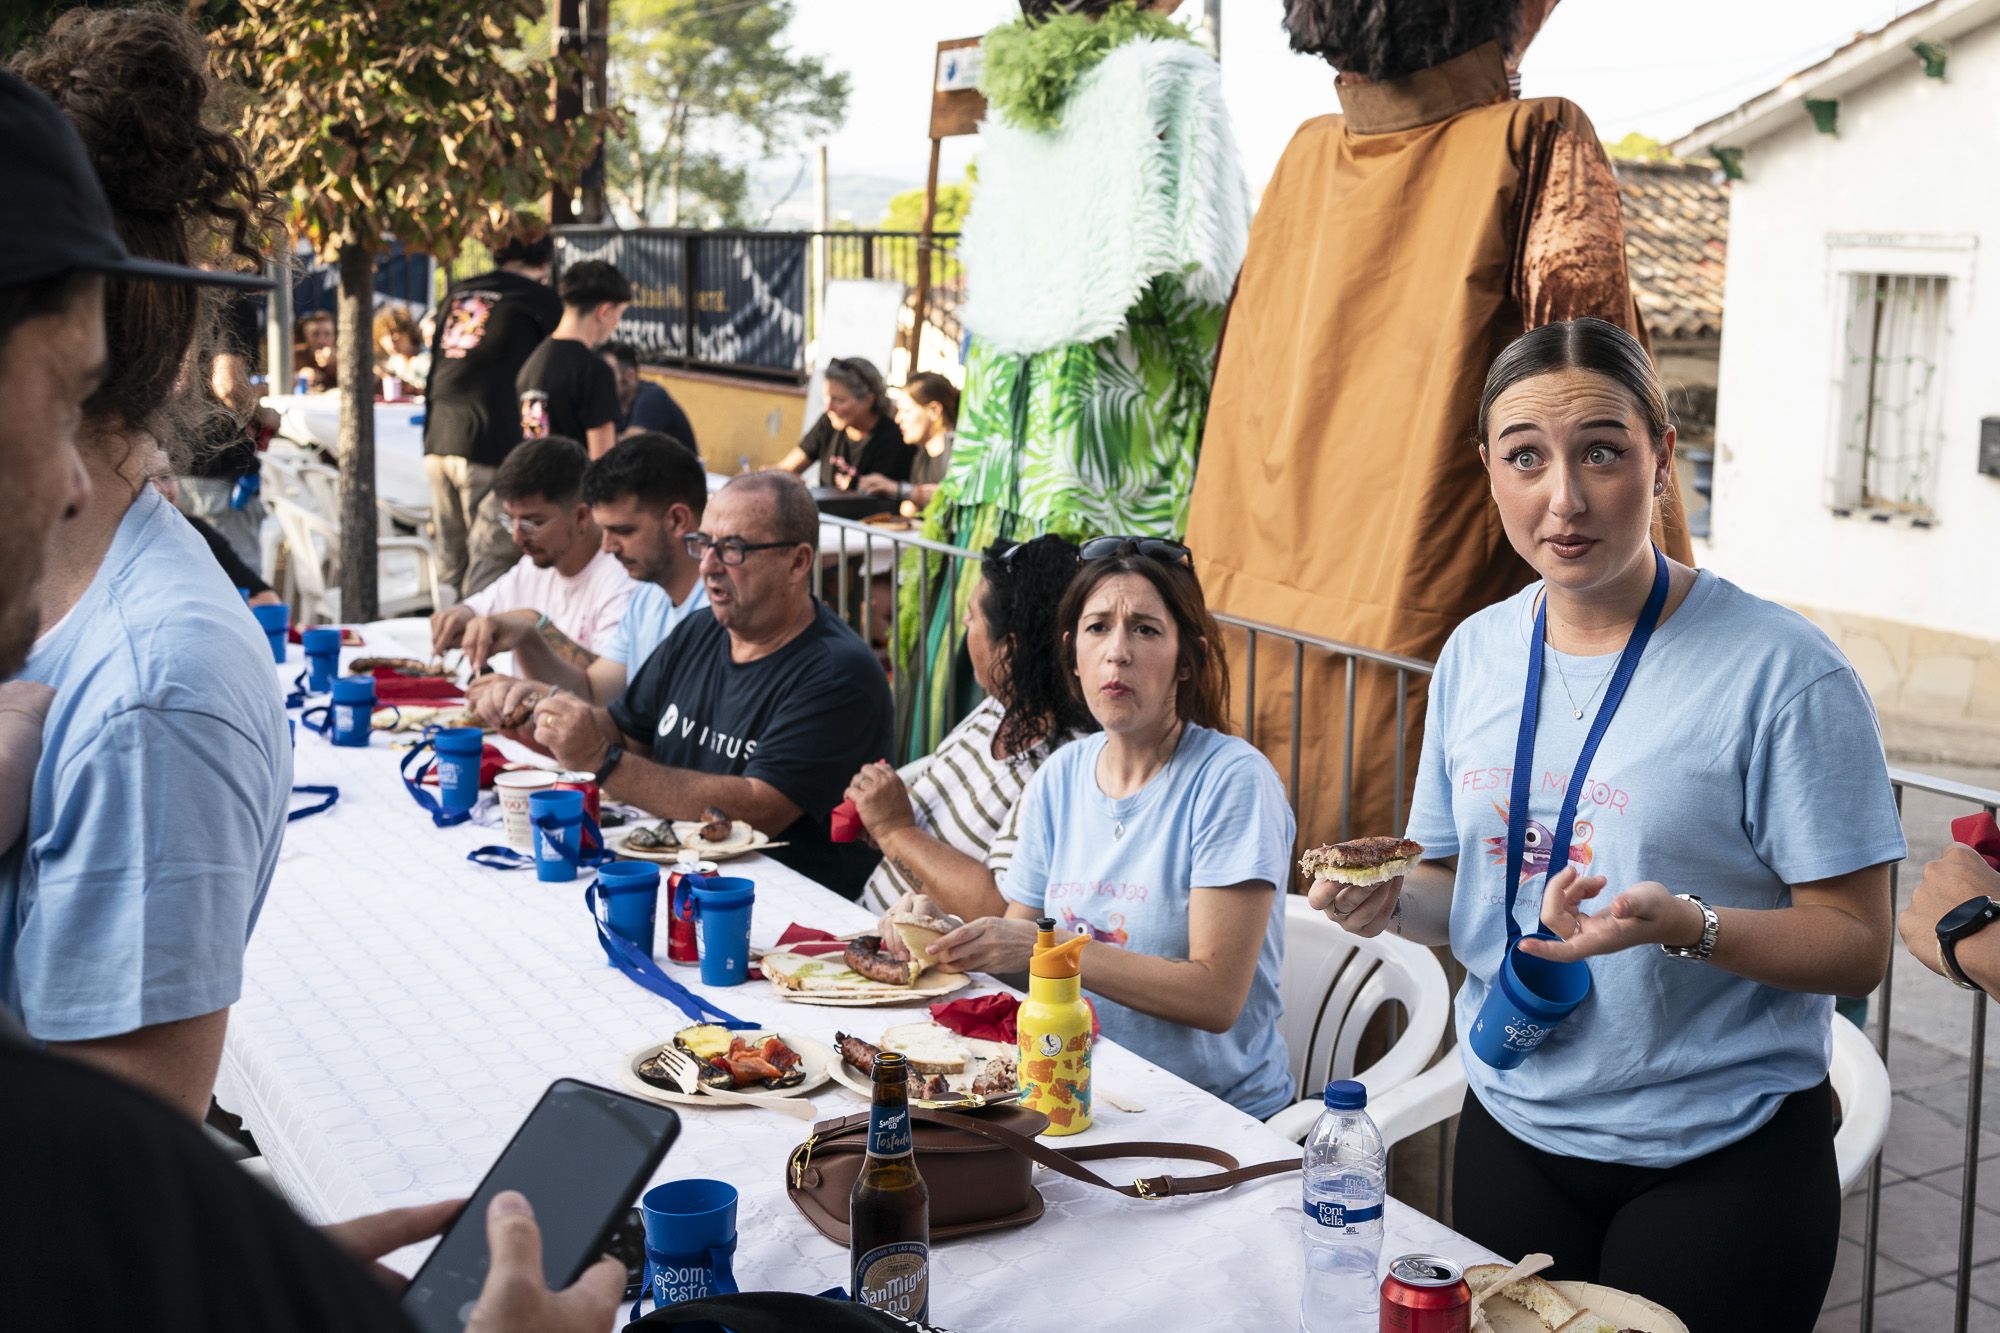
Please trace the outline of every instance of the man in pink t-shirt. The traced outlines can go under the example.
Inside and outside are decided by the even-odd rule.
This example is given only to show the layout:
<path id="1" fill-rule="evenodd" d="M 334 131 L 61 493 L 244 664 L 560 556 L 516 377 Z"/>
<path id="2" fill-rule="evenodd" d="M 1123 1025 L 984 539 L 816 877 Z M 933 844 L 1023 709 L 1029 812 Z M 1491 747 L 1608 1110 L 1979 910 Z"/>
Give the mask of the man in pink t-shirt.
<path id="1" fill-rule="evenodd" d="M 440 654 L 464 643 L 468 630 L 480 617 L 503 617 L 551 627 L 580 648 L 597 651 L 617 630 L 635 586 L 618 560 L 602 550 L 602 534 L 581 498 L 582 480 L 588 459 L 582 444 L 554 436 L 523 442 L 510 453 L 495 478 L 494 491 L 521 559 L 501 577 L 467 600 L 432 616 L 434 651 Z"/>

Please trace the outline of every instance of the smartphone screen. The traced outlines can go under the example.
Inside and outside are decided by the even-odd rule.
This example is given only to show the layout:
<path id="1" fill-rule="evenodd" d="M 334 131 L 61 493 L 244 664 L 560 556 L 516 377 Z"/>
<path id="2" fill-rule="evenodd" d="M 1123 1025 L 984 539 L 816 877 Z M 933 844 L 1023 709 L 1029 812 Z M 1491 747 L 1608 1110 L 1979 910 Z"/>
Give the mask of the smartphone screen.
<path id="1" fill-rule="evenodd" d="M 544 1278 L 551 1288 L 567 1288 L 587 1265 L 604 1253 L 607 1237 L 657 1167 L 679 1130 L 678 1118 L 668 1108 L 576 1080 L 561 1079 L 550 1086 L 413 1279 L 403 1298 L 404 1310 L 424 1333 L 457 1333 L 466 1325 L 491 1265 L 486 1236 L 486 1209 L 500 1190 L 517 1190 L 529 1199 L 541 1232 Z"/>

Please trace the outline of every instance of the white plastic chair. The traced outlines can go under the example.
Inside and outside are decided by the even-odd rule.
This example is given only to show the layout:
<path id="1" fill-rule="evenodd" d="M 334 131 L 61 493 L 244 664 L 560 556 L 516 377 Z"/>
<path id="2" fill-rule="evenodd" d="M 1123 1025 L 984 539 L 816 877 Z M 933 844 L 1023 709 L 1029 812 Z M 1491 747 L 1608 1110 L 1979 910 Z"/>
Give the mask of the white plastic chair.
<path id="1" fill-rule="evenodd" d="M 298 503 L 274 497 L 269 503 L 285 535 L 298 606 L 296 619 L 299 624 L 336 623 L 341 619 L 339 589 L 333 585 L 340 540 L 338 525 Z M 383 620 L 410 615 L 442 606 L 435 556 L 429 541 L 421 537 L 377 537 L 379 614 Z"/>
<path id="2" fill-rule="evenodd" d="M 1829 1077 L 1840 1105 L 1842 1120 L 1833 1140 L 1842 1191 L 1858 1180 L 1885 1140 L 1892 1106 L 1892 1090 L 1889 1075 L 1873 1044 L 1851 1021 L 1836 1013 L 1832 1027 L 1833 1053 Z"/>
<path id="3" fill-rule="evenodd" d="M 1371 1114 L 1389 1143 L 1416 1131 L 1421 1125 L 1400 1129 L 1383 1115 L 1383 1105 L 1394 1089 L 1421 1076 L 1445 1031 L 1451 1002 L 1444 972 L 1428 949 L 1393 936 L 1362 938 L 1346 933 L 1298 895 L 1286 895 L 1286 957 L 1280 983 L 1284 1009 L 1280 1024 L 1288 1046 L 1290 1066 L 1301 1100 L 1272 1116 L 1266 1124 L 1295 1141 L 1302 1140 L 1321 1110 L 1320 1090 L 1332 1079 L 1357 1078 L 1369 1088 Z M 1401 1004 L 1406 1019 L 1403 1033 L 1380 1059 L 1362 1071 L 1355 1068 L 1356 1052 L 1365 1028 L 1385 1004 Z"/>

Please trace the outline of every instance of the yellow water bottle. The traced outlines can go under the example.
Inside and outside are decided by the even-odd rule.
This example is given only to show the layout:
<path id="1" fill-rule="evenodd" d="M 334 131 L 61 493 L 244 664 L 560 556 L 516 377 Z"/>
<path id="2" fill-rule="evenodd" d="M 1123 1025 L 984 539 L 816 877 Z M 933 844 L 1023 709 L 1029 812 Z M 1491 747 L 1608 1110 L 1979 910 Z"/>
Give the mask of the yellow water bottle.
<path id="1" fill-rule="evenodd" d="M 1018 1056 L 1017 1075 L 1022 1104 L 1049 1117 L 1048 1135 L 1078 1134 L 1091 1125 L 1091 1013 L 1081 996 L 1080 953 L 1090 938 L 1080 934 L 1060 944 L 1037 949 L 1031 959 L 1029 997 L 1017 1011 Z"/>

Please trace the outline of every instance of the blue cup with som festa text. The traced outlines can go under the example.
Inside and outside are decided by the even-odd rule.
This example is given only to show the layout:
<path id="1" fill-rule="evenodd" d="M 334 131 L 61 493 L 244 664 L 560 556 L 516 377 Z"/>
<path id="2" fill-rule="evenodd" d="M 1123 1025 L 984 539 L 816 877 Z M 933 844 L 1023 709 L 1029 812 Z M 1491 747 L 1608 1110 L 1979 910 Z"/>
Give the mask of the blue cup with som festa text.
<path id="1" fill-rule="evenodd" d="M 640 1201 L 646 1251 L 646 1288 L 657 1307 L 738 1291 L 733 1274 L 738 1196 L 735 1187 L 717 1180 L 691 1179 L 663 1183 L 646 1192 Z"/>
<path id="2" fill-rule="evenodd" d="M 598 867 L 593 909 L 607 929 L 629 941 L 648 957 L 653 954 L 660 876 L 658 865 L 637 861 L 613 861 Z M 605 947 L 608 961 L 615 967 L 618 962 L 608 943 Z"/>
<path id="3" fill-rule="evenodd" d="M 289 608 L 281 603 L 250 608 L 267 638 L 276 663 L 282 664 L 286 661 L 288 646 L 289 618 Z"/>
<path id="4" fill-rule="evenodd" d="M 755 886 L 748 878 L 695 875 L 685 875 L 698 927 L 700 976 L 704 985 L 733 986 L 747 981 L 750 930 Z"/>
<path id="5" fill-rule="evenodd" d="M 546 882 L 567 882 L 575 879 L 581 858 L 584 820 L 583 792 L 571 790 L 532 791 L 529 796 L 529 819 L 532 830 L 532 850 L 538 880 Z"/>
<path id="6" fill-rule="evenodd" d="M 303 649 L 308 666 L 308 693 L 327 693 L 338 673 L 338 663 L 342 632 L 337 628 L 315 627 L 302 630 L 301 636 Z"/>
<path id="7" fill-rule="evenodd" d="M 376 686 L 373 676 L 348 676 L 333 680 L 330 708 L 331 738 L 333 745 L 364 747 L 370 743 L 372 717 L 376 704 Z"/>
<path id="8" fill-rule="evenodd" d="M 1482 1061 L 1497 1069 L 1511 1069 L 1519 1066 L 1586 997 L 1592 984 L 1586 963 L 1552 961 L 1521 951 L 1517 940 L 1509 946 L 1472 1027 L 1469 1044 Z"/>
<path id="9" fill-rule="evenodd" d="M 448 815 L 470 810 L 478 801 L 483 734 L 478 727 L 437 727 L 429 739 L 434 749 L 440 808 Z"/>

